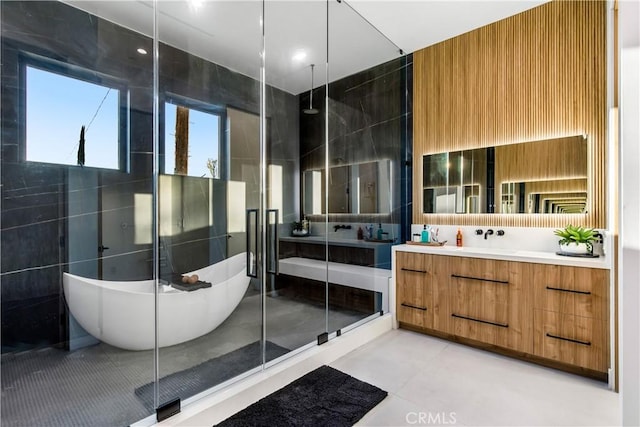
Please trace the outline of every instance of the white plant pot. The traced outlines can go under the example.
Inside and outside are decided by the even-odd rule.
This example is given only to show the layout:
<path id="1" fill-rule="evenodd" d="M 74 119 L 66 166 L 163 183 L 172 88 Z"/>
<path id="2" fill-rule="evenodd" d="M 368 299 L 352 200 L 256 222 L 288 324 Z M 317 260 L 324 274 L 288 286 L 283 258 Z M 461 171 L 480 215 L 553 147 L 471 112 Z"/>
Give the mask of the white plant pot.
<path id="1" fill-rule="evenodd" d="M 565 253 L 572 254 L 589 254 L 590 252 L 587 244 L 585 243 L 570 243 L 568 244 L 560 244 L 560 250 Z"/>

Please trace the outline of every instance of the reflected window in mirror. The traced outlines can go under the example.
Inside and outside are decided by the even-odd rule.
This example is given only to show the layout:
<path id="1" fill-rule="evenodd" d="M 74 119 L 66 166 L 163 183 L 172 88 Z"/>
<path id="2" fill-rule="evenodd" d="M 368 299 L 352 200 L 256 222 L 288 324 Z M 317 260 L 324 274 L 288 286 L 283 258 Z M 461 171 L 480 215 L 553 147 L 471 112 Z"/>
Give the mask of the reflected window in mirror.
<path id="1" fill-rule="evenodd" d="M 128 102 L 128 92 L 125 85 L 116 79 L 81 68 L 49 60 L 29 57 L 23 63 L 25 89 L 24 116 L 24 157 L 26 161 L 91 167 L 120 170 L 127 170 L 128 124 L 127 118 Z"/>
<path id="2" fill-rule="evenodd" d="M 205 178 L 219 178 L 223 175 L 221 170 L 224 166 L 221 162 L 223 149 L 224 133 L 224 111 L 216 107 L 195 101 L 173 97 L 164 103 L 164 173 Z"/>

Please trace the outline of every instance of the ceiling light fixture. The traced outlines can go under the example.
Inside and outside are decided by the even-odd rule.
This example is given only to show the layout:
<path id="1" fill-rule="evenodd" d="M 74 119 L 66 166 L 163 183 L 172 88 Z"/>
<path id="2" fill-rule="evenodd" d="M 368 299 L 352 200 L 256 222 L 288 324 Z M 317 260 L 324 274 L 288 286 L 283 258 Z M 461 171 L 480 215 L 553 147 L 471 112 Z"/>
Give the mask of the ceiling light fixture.
<path id="1" fill-rule="evenodd" d="M 192 10 L 197 11 L 199 10 L 203 3 L 203 0 L 188 0 L 189 5 Z"/>
<path id="2" fill-rule="evenodd" d="M 310 101 L 309 108 L 303 110 L 303 113 L 311 115 L 317 114 L 320 110 L 313 108 L 312 101 L 313 103 L 313 78 L 314 64 L 310 64 L 311 70 L 311 82 L 310 97 Z"/>
<path id="3" fill-rule="evenodd" d="M 142 48 L 138 48 L 137 51 L 138 53 L 142 55 L 146 55 L 147 53 L 146 49 Z"/>
<path id="4" fill-rule="evenodd" d="M 303 60 L 305 59 L 307 55 L 305 51 L 300 50 L 295 53 L 292 58 L 293 60 L 298 62 Z"/>

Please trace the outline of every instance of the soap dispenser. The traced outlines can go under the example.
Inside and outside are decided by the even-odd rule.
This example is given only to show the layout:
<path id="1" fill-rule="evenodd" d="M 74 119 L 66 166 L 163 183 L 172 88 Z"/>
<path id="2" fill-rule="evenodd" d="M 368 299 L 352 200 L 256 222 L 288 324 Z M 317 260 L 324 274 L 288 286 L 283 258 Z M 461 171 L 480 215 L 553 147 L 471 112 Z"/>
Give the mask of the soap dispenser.
<path id="1" fill-rule="evenodd" d="M 426 224 L 425 226 L 424 224 L 423 230 L 421 234 L 421 242 L 424 243 L 429 243 L 429 231 Z"/>
<path id="2" fill-rule="evenodd" d="M 461 229 L 458 229 L 456 237 L 456 246 L 461 247 L 463 246 L 463 238 L 462 234 Z"/>
<path id="3" fill-rule="evenodd" d="M 377 240 L 382 240 L 383 233 L 383 229 L 382 228 L 381 223 L 379 223 L 379 229 L 377 231 Z"/>

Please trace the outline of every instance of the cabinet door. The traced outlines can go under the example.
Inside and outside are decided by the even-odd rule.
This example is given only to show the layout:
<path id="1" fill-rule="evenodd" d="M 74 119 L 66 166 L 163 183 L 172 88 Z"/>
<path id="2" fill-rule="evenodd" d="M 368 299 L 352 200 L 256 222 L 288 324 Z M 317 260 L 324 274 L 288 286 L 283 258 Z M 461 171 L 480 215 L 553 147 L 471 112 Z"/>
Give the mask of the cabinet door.
<path id="1" fill-rule="evenodd" d="M 396 301 L 397 305 L 396 310 L 397 321 L 417 326 L 427 328 L 432 328 L 433 324 L 432 305 L 432 295 L 431 288 L 428 284 L 432 276 L 431 256 L 417 253 L 401 252 L 396 252 L 396 284 L 397 294 Z"/>
<path id="2" fill-rule="evenodd" d="M 546 358 L 606 373 L 609 363 L 609 270 L 549 265 L 538 265 L 532 278 L 534 290 L 534 354 Z"/>
<path id="3" fill-rule="evenodd" d="M 539 309 L 577 316 L 608 320 L 609 270 L 550 265 L 537 265 L 532 280 L 535 291 L 534 306 Z"/>
<path id="4" fill-rule="evenodd" d="M 607 322 L 593 318 L 576 316 L 555 312 L 536 309 L 534 313 L 534 354 L 546 358 L 602 372 L 607 372 L 609 347 Z"/>
<path id="5" fill-rule="evenodd" d="M 450 262 L 450 289 L 451 333 L 494 345 L 525 351 L 531 351 L 531 314 L 528 294 L 523 292 L 522 277 L 529 274 L 528 268 L 519 263 L 493 260 L 466 258 L 460 258 Z"/>

